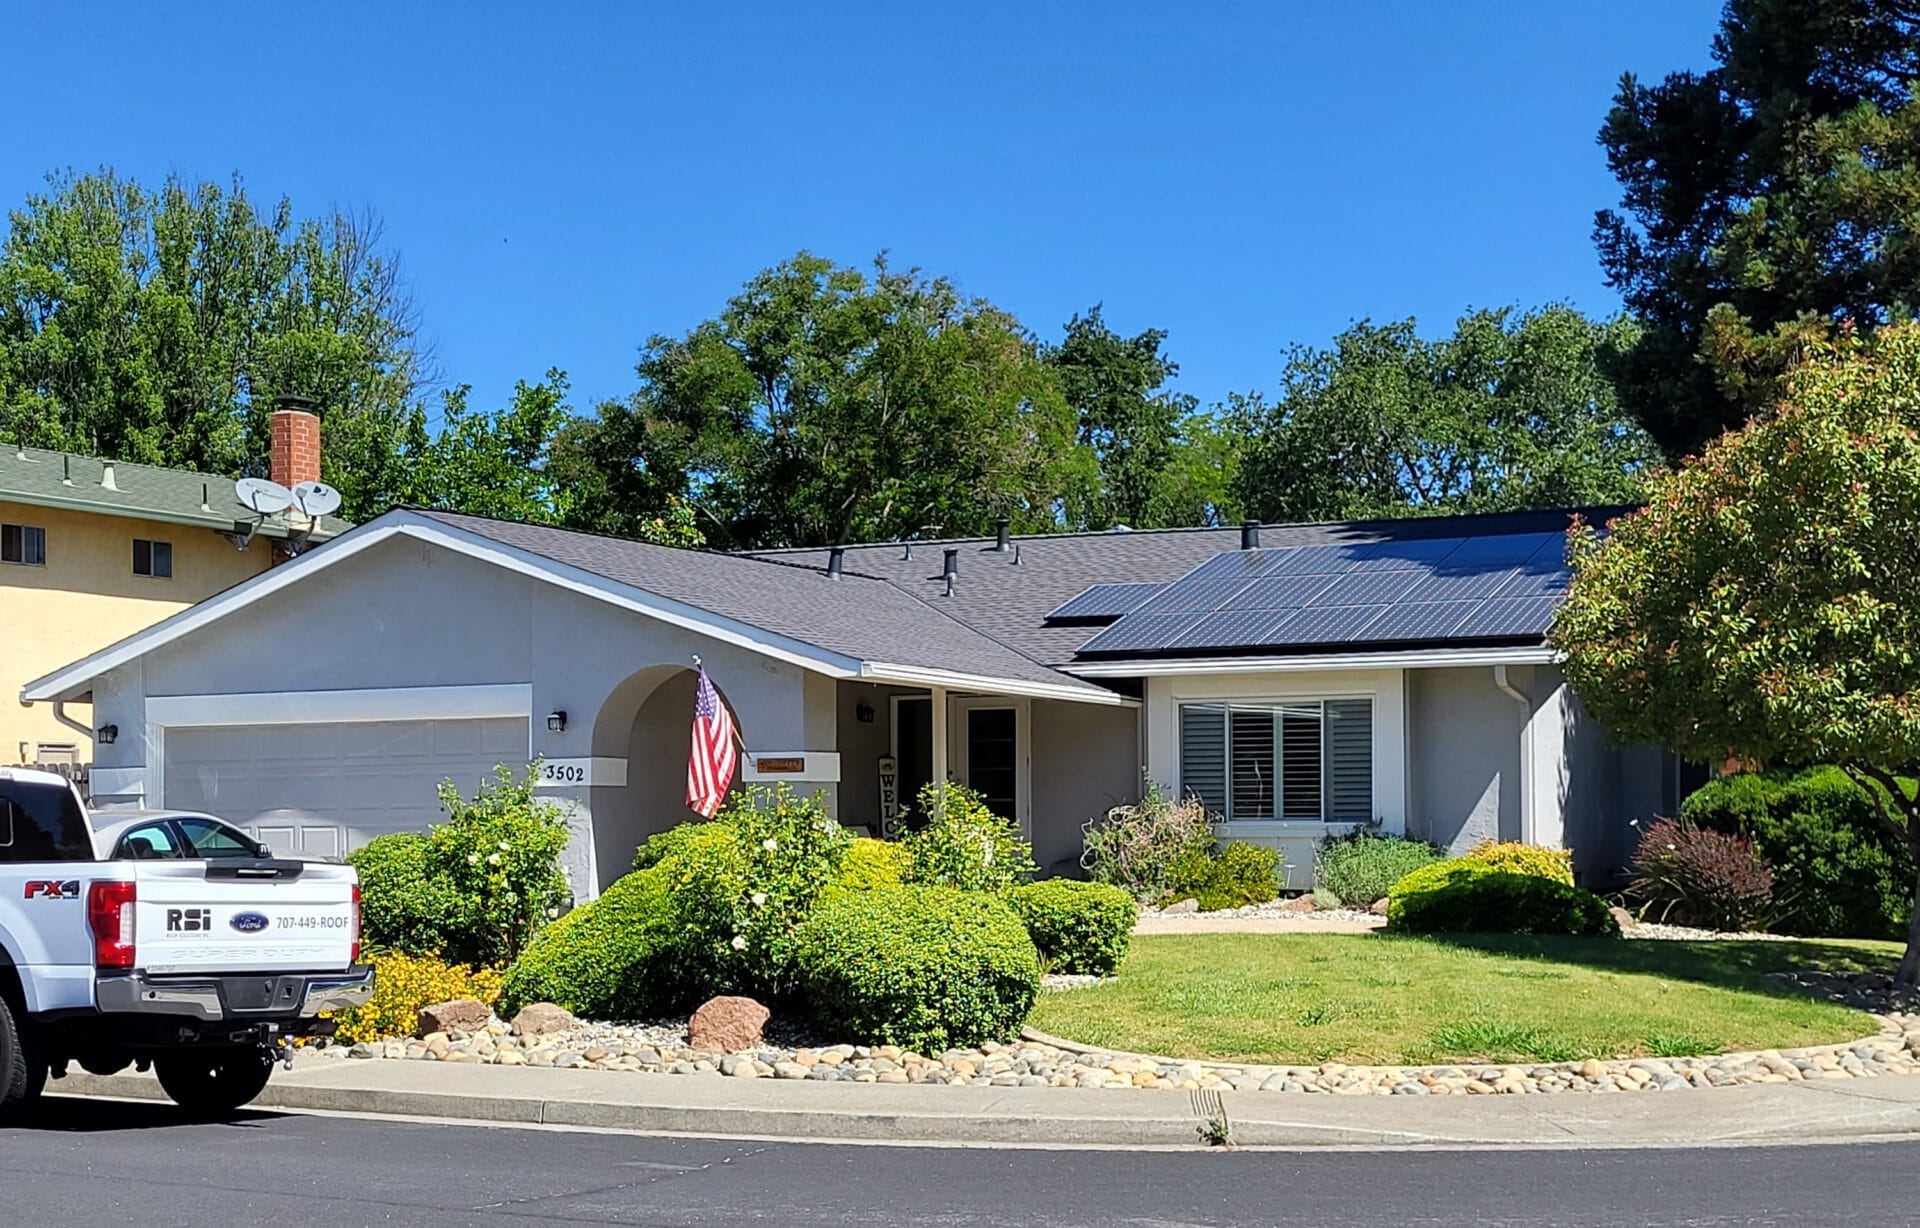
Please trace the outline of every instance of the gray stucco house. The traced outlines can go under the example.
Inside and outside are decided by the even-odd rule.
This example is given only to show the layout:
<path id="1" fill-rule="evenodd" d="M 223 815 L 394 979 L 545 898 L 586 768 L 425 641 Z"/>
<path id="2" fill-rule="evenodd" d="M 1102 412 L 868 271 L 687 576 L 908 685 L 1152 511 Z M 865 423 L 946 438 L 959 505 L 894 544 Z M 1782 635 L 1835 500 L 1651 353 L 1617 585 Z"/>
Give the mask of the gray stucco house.
<path id="1" fill-rule="evenodd" d="M 1565 587 L 1565 511 L 1339 524 L 1045 535 L 740 554 L 687 551 L 543 527 L 401 508 L 24 687 L 23 703 L 91 702 L 100 731 L 92 782 L 96 804 L 195 808 L 223 815 L 285 850 L 328 854 L 435 820 L 434 784 L 448 776 L 467 789 L 496 763 L 543 762 L 543 788 L 572 804 L 574 881 L 596 888 L 621 875 L 642 838 L 691 817 L 683 802 L 696 656 L 721 690 L 743 733 L 745 781 L 785 781 L 822 795 L 842 822 L 890 835 L 919 784 L 944 774 L 976 788 L 1029 834 L 1041 865 L 1065 869 L 1080 855 L 1082 823 L 1140 795 L 1143 774 L 1207 801 L 1228 837 L 1279 845 L 1304 886 L 1318 838 L 1368 821 L 1459 849 L 1488 836 L 1573 846 L 1583 876 L 1603 877 L 1624 859 L 1630 821 L 1672 806 L 1677 766 L 1657 749 L 1613 750 L 1568 688 L 1542 635 Z"/>

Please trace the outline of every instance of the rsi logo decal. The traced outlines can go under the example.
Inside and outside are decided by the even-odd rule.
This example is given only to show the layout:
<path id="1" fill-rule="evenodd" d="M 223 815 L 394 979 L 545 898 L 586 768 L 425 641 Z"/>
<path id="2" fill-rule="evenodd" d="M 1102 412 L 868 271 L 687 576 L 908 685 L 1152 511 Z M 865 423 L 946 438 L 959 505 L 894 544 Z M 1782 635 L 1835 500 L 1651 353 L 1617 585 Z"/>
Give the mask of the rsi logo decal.
<path id="1" fill-rule="evenodd" d="M 193 909 L 171 909 L 166 910 L 166 931 L 171 932 L 205 932 L 211 929 L 211 911 L 205 908 Z"/>
<path id="2" fill-rule="evenodd" d="M 78 899 L 80 895 L 80 884 L 78 880 L 57 881 L 47 880 L 45 881 L 27 881 L 24 885 L 24 898 L 29 900 L 38 899 Z"/>
<path id="3" fill-rule="evenodd" d="M 242 912 L 231 917 L 229 923 L 234 930 L 244 934 L 258 933 L 268 928 L 271 922 L 266 915 L 256 912 Z"/>

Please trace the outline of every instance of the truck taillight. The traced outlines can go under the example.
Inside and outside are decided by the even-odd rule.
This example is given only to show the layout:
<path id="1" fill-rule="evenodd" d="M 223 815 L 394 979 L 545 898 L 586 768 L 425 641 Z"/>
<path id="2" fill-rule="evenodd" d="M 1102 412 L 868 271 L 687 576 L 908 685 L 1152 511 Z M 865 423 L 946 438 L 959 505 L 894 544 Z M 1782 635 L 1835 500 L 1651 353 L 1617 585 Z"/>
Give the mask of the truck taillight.
<path id="1" fill-rule="evenodd" d="M 357 881 L 352 887 L 350 933 L 351 944 L 350 963 L 359 964 L 361 954 L 361 927 L 362 923 L 361 888 Z"/>
<path id="2" fill-rule="evenodd" d="M 135 966 L 135 926 L 136 884 L 131 881 L 96 881 L 89 884 L 88 901 L 88 918 L 94 941 L 94 961 L 96 968 L 104 970 L 128 970 Z"/>

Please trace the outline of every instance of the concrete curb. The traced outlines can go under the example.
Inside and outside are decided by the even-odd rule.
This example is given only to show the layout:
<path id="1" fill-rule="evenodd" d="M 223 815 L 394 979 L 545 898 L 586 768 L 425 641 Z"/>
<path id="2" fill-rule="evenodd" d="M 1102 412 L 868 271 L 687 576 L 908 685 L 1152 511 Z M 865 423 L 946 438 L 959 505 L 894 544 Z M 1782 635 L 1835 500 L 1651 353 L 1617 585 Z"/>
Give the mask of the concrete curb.
<path id="1" fill-rule="evenodd" d="M 613 1074 L 384 1062 L 305 1065 L 270 1082 L 254 1108 L 400 1116 L 507 1125 L 583 1127 L 646 1133 L 864 1143 L 1009 1146 L 1199 1147 L 1199 1117 L 1188 1095 L 1162 1091 L 1107 1093 L 1090 1089 L 901 1087 Z M 1221 1092 L 1235 1145 L 1291 1149 L 1365 1148 L 1532 1149 L 1788 1144 L 1920 1136 L 1920 1079 L 1730 1087 L 1708 1096 L 1307 1097 Z M 158 1083 L 148 1075 L 93 1076 L 75 1072 L 49 1086 L 55 1094 L 164 1102 Z"/>

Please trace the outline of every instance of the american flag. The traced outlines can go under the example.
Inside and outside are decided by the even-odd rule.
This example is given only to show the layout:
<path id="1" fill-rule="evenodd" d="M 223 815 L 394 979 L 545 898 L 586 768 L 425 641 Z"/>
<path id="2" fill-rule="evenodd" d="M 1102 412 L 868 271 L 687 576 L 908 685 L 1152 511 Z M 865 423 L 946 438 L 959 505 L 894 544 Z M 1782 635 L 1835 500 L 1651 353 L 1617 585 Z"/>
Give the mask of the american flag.
<path id="1" fill-rule="evenodd" d="M 718 810 L 732 781 L 737 764 L 736 731 L 730 712 L 720 698 L 705 670 L 702 666 L 699 670 L 693 721 L 687 784 L 687 806 L 708 819 Z"/>

